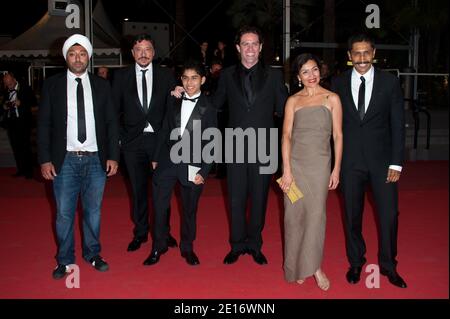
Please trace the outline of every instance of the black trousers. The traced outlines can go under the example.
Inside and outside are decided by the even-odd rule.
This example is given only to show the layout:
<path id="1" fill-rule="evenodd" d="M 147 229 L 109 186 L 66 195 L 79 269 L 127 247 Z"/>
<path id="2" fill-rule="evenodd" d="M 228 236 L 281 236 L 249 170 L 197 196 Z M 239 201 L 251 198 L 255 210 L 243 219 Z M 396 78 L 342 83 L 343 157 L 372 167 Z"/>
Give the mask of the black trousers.
<path id="1" fill-rule="evenodd" d="M 175 165 L 171 165 L 163 168 L 158 168 L 155 173 L 153 179 L 153 191 L 155 218 L 154 228 L 153 231 L 154 235 L 153 250 L 163 250 L 167 248 L 167 238 L 169 231 L 167 224 L 167 211 L 170 206 L 170 202 L 173 191 L 178 181 L 180 181 L 180 172 Z M 193 250 L 193 243 L 196 237 L 196 218 L 199 198 L 203 189 L 203 185 L 196 185 L 189 182 L 187 186 L 180 182 L 180 188 L 182 203 L 182 212 L 181 233 L 180 250 L 183 252 L 188 252 Z M 187 171 L 183 173 L 187 174 Z"/>
<path id="2" fill-rule="evenodd" d="M 367 186 L 371 186 L 375 203 L 375 209 L 379 227 L 379 241 L 378 260 L 380 267 L 389 271 L 393 271 L 396 267 L 398 218 L 398 196 L 397 183 L 386 183 L 387 169 L 375 172 L 364 169 L 355 169 L 342 172 L 341 181 L 341 189 L 343 194 L 345 207 L 344 219 L 346 238 L 346 249 L 348 261 L 352 267 L 362 267 L 366 261 L 365 257 L 366 247 L 362 232 L 362 227 L 365 195 Z"/>
<path id="3" fill-rule="evenodd" d="M 7 126 L 7 130 L 8 136 L 13 153 L 17 168 L 17 172 L 26 176 L 31 177 L 33 173 L 33 159 L 31 147 L 31 123 L 22 119 L 18 118 L 12 118 L 8 120 Z"/>
<path id="4" fill-rule="evenodd" d="M 129 146 L 123 149 L 123 158 L 124 158 L 131 186 L 132 196 L 132 219 L 134 224 L 133 235 L 137 238 L 147 237 L 150 229 L 149 222 L 149 208 L 148 193 L 150 185 L 149 180 L 153 173 L 151 165 L 153 154 L 156 144 L 156 135 L 151 133 L 142 135 L 134 139 L 132 147 Z M 170 206 L 167 215 L 168 215 L 166 223 L 168 228 L 170 229 L 169 223 L 170 219 Z"/>
<path id="5" fill-rule="evenodd" d="M 244 163 L 242 164 L 227 164 L 227 171 L 229 204 L 231 216 L 230 243 L 233 251 L 241 251 L 248 249 L 257 251 L 261 250 L 262 242 L 262 231 L 264 227 L 268 193 L 271 178 L 271 174 L 260 174 L 259 169 L 261 165 Z M 250 202 L 250 214 L 248 220 L 246 215 L 248 199 Z"/>

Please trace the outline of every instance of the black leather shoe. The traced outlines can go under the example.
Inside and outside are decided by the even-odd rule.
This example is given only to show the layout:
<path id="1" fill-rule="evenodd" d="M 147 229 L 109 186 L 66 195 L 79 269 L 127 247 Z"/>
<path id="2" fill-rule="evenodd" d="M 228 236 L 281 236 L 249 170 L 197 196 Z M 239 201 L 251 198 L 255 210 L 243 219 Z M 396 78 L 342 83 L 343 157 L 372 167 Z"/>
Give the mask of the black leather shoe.
<path id="1" fill-rule="evenodd" d="M 135 251 L 139 249 L 142 243 L 144 243 L 148 241 L 148 238 L 146 237 L 135 237 L 129 244 L 127 250 L 128 251 Z"/>
<path id="2" fill-rule="evenodd" d="M 387 271 L 383 269 L 381 269 L 380 272 L 382 275 L 387 276 L 390 283 L 400 288 L 407 288 L 407 284 L 406 283 L 399 274 L 395 271 Z"/>
<path id="3" fill-rule="evenodd" d="M 252 255 L 253 259 L 257 264 L 262 265 L 266 264 L 268 263 L 266 258 L 262 252 L 260 251 L 258 251 L 250 250 L 249 253 L 250 254 Z"/>
<path id="4" fill-rule="evenodd" d="M 94 268 L 99 271 L 103 272 L 109 270 L 109 265 L 105 262 L 101 256 L 97 255 L 90 259 L 89 261 Z"/>
<path id="5" fill-rule="evenodd" d="M 167 243 L 168 247 L 173 248 L 177 247 L 178 245 L 176 240 L 170 233 L 168 236 Z"/>
<path id="6" fill-rule="evenodd" d="M 159 262 L 160 256 L 167 252 L 169 250 L 166 248 L 163 250 L 159 250 L 161 251 L 156 250 L 152 250 L 152 251 L 149 256 L 143 263 L 145 265 L 153 265 Z"/>
<path id="7" fill-rule="evenodd" d="M 230 251 L 225 257 L 223 263 L 226 264 L 231 264 L 235 263 L 238 259 L 240 255 L 245 254 L 245 252 L 241 251 Z"/>
<path id="8" fill-rule="evenodd" d="M 187 252 L 182 252 L 181 255 L 185 259 L 188 264 L 193 266 L 196 265 L 200 264 L 199 260 L 195 253 L 193 251 L 189 251 Z"/>
<path id="9" fill-rule="evenodd" d="M 350 267 L 347 273 L 346 274 L 346 278 L 349 284 L 355 284 L 359 282 L 360 280 L 360 278 L 362 267 Z"/>
<path id="10" fill-rule="evenodd" d="M 52 275 L 54 279 L 62 279 L 69 271 L 69 267 L 63 264 L 58 264 L 56 268 L 53 271 Z"/>

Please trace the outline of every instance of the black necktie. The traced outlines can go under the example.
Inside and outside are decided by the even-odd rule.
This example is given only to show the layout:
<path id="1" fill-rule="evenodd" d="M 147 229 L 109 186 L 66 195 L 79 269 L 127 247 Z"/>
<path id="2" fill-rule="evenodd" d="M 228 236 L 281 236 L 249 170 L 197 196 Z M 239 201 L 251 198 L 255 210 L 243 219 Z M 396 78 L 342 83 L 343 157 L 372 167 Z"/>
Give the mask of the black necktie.
<path id="1" fill-rule="evenodd" d="M 84 93 L 81 78 L 76 78 L 77 83 L 78 81 L 77 90 L 77 108 L 78 130 L 78 139 L 80 143 L 84 143 L 86 139 L 86 127 L 85 114 Z"/>
<path id="2" fill-rule="evenodd" d="M 359 88 L 358 101 L 358 112 L 361 120 L 363 120 L 365 113 L 365 79 L 362 75 L 360 78 L 361 79 L 361 83 Z"/>
<path id="3" fill-rule="evenodd" d="M 184 100 L 190 101 L 194 103 L 197 101 L 198 97 L 194 98 L 187 98 L 184 94 L 182 98 Z"/>
<path id="4" fill-rule="evenodd" d="M 253 72 L 249 71 L 251 72 L 246 73 L 244 79 L 244 87 L 248 103 L 251 104 L 251 103 L 253 99 L 252 80 L 252 74 Z"/>
<path id="5" fill-rule="evenodd" d="M 141 70 L 142 74 L 142 101 L 144 112 L 147 113 L 148 109 L 147 92 L 147 85 L 145 73 L 147 72 L 147 69 L 143 70 Z"/>

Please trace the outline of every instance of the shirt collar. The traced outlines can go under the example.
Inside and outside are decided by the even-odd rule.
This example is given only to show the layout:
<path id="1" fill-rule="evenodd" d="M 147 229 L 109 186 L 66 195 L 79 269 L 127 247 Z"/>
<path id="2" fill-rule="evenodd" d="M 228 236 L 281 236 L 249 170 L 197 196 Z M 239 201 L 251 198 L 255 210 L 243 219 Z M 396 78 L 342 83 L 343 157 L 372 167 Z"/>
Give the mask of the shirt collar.
<path id="1" fill-rule="evenodd" d="M 201 94 L 201 92 L 197 92 L 199 93 L 192 95 L 194 96 L 189 96 L 185 91 L 185 95 L 187 98 L 194 99 L 198 98 Z"/>
<path id="2" fill-rule="evenodd" d="M 245 74 L 248 74 L 254 72 L 258 67 L 260 62 L 258 61 L 255 65 L 248 69 L 249 68 L 246 68 L 241 62 L 240 64 L 242 71 L 244 71 Z"/>
<path id="3" fill-rule="evenodd" d="M 71 79 L 75 80 L 77 78 L 82 78 L 80 79 L 85 80 L 87 77 L 88 73 L 86 70 L 82 75 L 78 76 L 76 75 L 69 70 L 67 70 L 67 75 L 69 79 Z"/>
<path id="4" fill-rule="evenodd" d="M 138 74 L 142 71 L 140 70 L 147 70 L 152 71 L 152 63 L 151 63 L 147 66 L 144 68 L 139 65 L 140 64 L 135 63 L 135 66 L 136 74 Z"/>
<path id="5" fill-rule="evenodd" d="M 355 68 L 353 68 L 352 75 L 352 77 L 359 79 L 360 79 L 361 75 L 362 76 L 365 78 L 366 82 L 372 80 L 374 76 L 374 69 L 373 64 L 370 69 L 363 75 L 358 72 L 357 72 Z"/>

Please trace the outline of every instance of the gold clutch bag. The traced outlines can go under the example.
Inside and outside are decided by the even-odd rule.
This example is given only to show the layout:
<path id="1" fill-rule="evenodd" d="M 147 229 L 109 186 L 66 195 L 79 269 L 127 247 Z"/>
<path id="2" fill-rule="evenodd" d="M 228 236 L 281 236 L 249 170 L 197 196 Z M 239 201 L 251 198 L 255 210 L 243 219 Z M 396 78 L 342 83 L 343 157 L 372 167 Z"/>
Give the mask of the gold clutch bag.
<path id="1" fill-rule="evenodd" d="M 304 197 L 303 193 L 300 190 L 296 185 L 295 182 L 292 182 L 292 183 L 287 194 L 286 194 L 290 200 L 292 204 L 296 202 L 298 200 Z M 276 180 L 278 184 L 281 184 L 281 178 L 280 178 Z"/>

